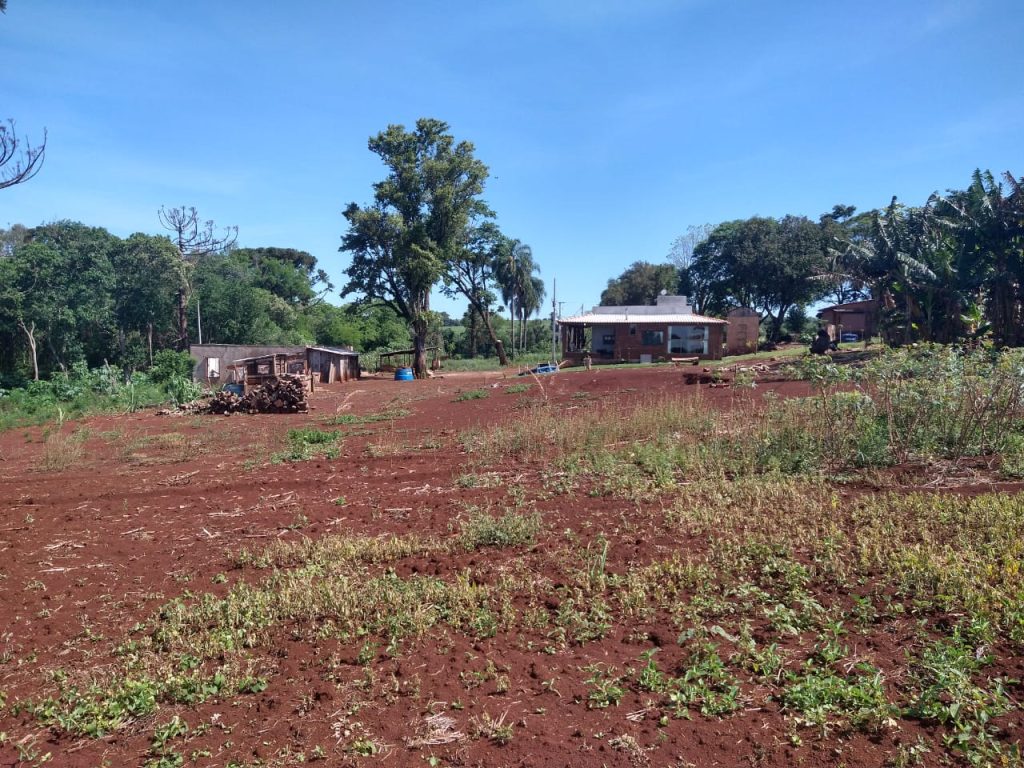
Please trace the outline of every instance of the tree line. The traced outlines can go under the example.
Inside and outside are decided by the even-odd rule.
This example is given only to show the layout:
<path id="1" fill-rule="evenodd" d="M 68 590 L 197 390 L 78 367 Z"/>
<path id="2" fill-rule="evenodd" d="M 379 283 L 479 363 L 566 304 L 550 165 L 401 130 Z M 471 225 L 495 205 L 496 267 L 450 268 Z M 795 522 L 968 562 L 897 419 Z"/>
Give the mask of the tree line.
<path id="1" fill-rule="evenodd" d="M 129 371 L 149 366 L 160 349 L 186 350 L 190 342 L 345 345 L 367 350 L 415 346 L 417 373 L 425 375 L 427 343 L 472 356 L 494 352 L 505 365 L 511 353 L 536 347 L 543 333 L 528 319 L 541 308 L 545 290 L 530 246 L 501 232 L 481 195 L 488 171 L 468 142 L 456 143 L 442 121 L 421 119 L 412 132 L 394 124 L 370 140 L 368 147 L 384 160 L 389 176 L 374 186 L 374 201 L 364 207 L 351 203 L 343 214 L 349 225 L 340 249 L 353 254 L 341 296 L 355 299 L 339 307 L 323 300 L 335 289 L 311 253 L 289 248 L 238 248 L 236 227 L 218 228 L 191 207 L 161 208 L 156 216 L 166 235 L 136 233 L 123 240 L 105 229 L 71 221 L 58 221 L 31 228 L 19 225 L 0 231 L 0 384 L 43 378 L 83 362 L 89 366 L 115 365 Z M 433 289 L 468 300 L 464 334 L 456 332 L 450 319 L 429 309 Z M 495 317 L 508 309 L 508 323 Z M 7 149 L 12 132 L 2 132 Z"/>
<path id="2" fill-rule="evenodd" d="M 998 180 L 991 172 L 978 170 L 965 189 L 932 194 L 922 206 L 909 206 L 893 198 L 886 207 L 858 213 L 853 206 L 837 205 L 814 221 L 804 216 L 754 217 L 711 225 L 692 226 L 671 245 L 669 264 L 635 263 L 609 283 L 601 298 L 601 304 L 651 304 L 661 290 L 688 295 L 698 314 L 723 315 L 734 307 L 749 307 L 761 312 L 768 340 L 779 340 L 787 316 L 800 315 L 807 306 L 826 299 L 838 303 L 870 298 L 877 301 L 879 329 L 885 342 L 895 345 L 920 341 L 947 342 L 989 334 L 997 345 L 1024 345 L 1024 179 L 1007 172 Z"/>
<path id="3" fill-rule="evenodd" d="M 322 344 L 370 349 L 409 345 L 406 324 L 386 308 L 354 305 L 335 306 L 324 300 L 334 287 L 311 253 L 290 248 L 239 248 L 231 235 L 219 235 L 210 222 L 200 223 L 192 208 L 162 210 L 161 218 L 196 223 L 168 236 L 138 233 L 122 239 L 101 228 L 70 221 L 58 221 L 31 228 L 19 225 L 0 231 L 0 384 L 7 386 L 45 377 L 83 362 L 92 368 L 108 364 L 128 371 L 147 368 L 160 349 L 187 349 L 188 343 L 200 339 L 208 343 L 271 344 Z"/>

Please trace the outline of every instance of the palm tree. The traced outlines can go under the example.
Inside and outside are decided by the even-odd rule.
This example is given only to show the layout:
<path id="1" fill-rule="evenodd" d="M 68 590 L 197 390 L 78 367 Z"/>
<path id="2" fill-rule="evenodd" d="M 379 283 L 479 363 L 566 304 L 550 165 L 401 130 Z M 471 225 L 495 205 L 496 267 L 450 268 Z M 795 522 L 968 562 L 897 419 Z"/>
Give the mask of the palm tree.
<path id="1" fill-rule="evenodd" d="M 1003 177 L 1009 189 L 1008 195 L 991 172 L 976 170 L 967 190 L 952 193 L 939 199 L 943 211 L 954 230 L 958 246 L 957 260 L 963 283 L 974 300 L 972 304 L 983 305 L 995 339 L 1000 344 L 1018 346 L 1024 343 L 1024 204 L 1024 177 L 1018 180 L 1007 171 Z"/>
<path id="2" fill-rule="evenodd" d="M 502 299 L 509 308 L 511 319 L 512 352 L 514 357 L 516 345 L 516 316 L 520 317 L 521 350 L 525 343 L 525 319 L 538 309 L 543 296 L 543 283 L 532 274 L 539 271 L 539 266 L 535 263 L 530 246 L 517 239 L 507 238 L 498 250 L 494 269 Z M 539 298 L 536 282 L 540 282 Z"/>
<path id="3" fill-rule="evenodd" d="M 524 289 L 520 301 L 519 309 L 521 317 L 520 329 L 521 337 L 521 348 L 525 348 L 526 340 L 527 321 L 529 317 L 538 313 L 542 307 L 546 292 L 544 282 L 541 278 L 531 275 L 524 285 Z M 534 264 L 533 269 L 539 272 L 539 268 Z"/>

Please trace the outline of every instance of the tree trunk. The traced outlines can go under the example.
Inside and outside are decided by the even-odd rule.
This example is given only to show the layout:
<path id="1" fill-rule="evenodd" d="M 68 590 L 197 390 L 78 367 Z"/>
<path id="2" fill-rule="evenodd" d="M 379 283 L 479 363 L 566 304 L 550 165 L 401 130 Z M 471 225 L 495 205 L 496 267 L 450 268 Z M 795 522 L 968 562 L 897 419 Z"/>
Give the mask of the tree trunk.
<path id="1" fill-rule="evenodd" d="M 500 365 L 504 367 L 509 365 L 509 361 L 502 342 L 495 334 L 490 318 L 490 313 L 478 310 L 484 322 L 487 331 L 491 340 L 494 345 L 498 355 Z"/>
<path id="2" fill-rule="evenodd" d="M 468 330 L 469 336 L 469 356 L 471 359 L 477 357 L 478 343 L 478 333 L 476 311 L 470 311 L 470 326 Z"/>
<path id="3" fill-rule="evenodd" d="M 510 319 L 510 332 L 511 354 L 514 359 L 516 355 L 516 335 L 515 312 L 515 301 L 513 296 L 509 303 Z"/>
<path id="4" fill-rule="evenodd" d="M 39 382 L 39 373 L 37 353 L 37 343 L 34 335 L 36 327 L 33 320 L 30 330 L 26 325 L 23 320 L 19 319 L 17 323 L 26 335 L 28 342 L 32 359 L 34 380 Z"/>
<path id="5" fill-rule="evenodd" d="M 909 289 L 905 288 L 905 307 L 904 330 L 904 345 L 909 346 L 912 342 L 911 322 L 912 314 L 912 306 L 910 293 Z"/>
<path id="6" fill-rule="evenodd" d="M 184 288 L 179 288 L 177 295 L 177 311 L 178 333 L 177 347 L 178 351 L 187 351 L 189 345 L 188 340 L 187 293 Z"/>
<path id="7" fill-rule="evenodd" d="M 416 320 L 412 323 L 414 350 L 413 370 L 415 378 L 420 379 L 428 378 L 428 365 L 426 351 L 426 343 L 428 332 L 428 325 L 425 317 Z"/>

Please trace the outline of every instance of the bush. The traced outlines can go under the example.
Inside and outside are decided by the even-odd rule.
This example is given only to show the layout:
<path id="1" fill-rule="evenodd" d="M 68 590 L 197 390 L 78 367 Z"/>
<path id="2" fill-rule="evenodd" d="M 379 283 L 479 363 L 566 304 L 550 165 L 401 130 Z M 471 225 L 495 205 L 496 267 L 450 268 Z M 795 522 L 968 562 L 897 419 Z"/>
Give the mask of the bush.
<path id="1" fill-rule="evenodd" d="M 154 354 L 153 363 L 149 371 L 149 377 L 155 383 L 165 385 L 177 378 L 191 379 L 193 371 L 197 361 L 186 352 L 179 352 L 172 350 L 161 350 Z"/>

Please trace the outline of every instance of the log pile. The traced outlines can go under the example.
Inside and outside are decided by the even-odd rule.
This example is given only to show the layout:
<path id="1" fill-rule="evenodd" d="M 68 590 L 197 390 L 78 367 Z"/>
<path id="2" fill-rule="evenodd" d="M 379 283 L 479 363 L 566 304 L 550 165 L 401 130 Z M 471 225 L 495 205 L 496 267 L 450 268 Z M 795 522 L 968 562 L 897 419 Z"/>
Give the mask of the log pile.
<path id="1" fill-rule="evenodd" d="M 215 393 L 210 403 L 209 408 L 210 412 L 214 414 L 224 414 L 237 412 L 241 410 L 241 397 L 227 390 L 222 390 Z"/>
<path id="2" fill-rule="evenodd" d="M 218 392 L 211 401 L 210 413 L 223 414 L 240 412 L 252 414 L 259 413 L 307 413 L 306 388 L 304 378 L 296 375 L 283 374 L 259 387 L 254 388 L 241 397 L 225 390 Z"/>

